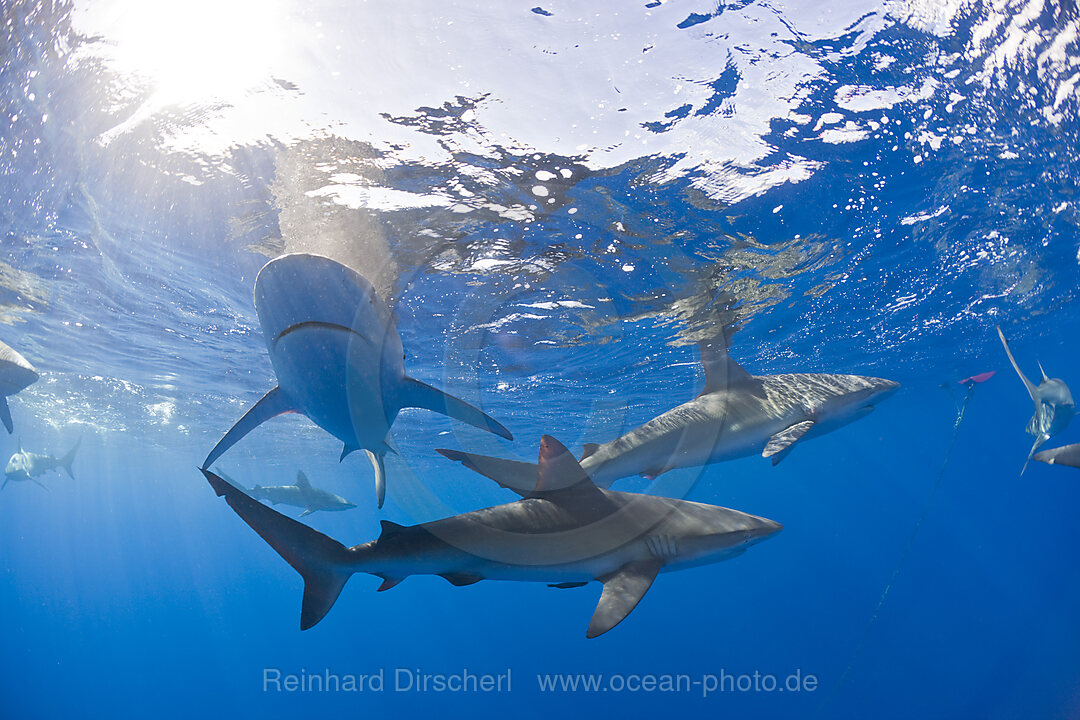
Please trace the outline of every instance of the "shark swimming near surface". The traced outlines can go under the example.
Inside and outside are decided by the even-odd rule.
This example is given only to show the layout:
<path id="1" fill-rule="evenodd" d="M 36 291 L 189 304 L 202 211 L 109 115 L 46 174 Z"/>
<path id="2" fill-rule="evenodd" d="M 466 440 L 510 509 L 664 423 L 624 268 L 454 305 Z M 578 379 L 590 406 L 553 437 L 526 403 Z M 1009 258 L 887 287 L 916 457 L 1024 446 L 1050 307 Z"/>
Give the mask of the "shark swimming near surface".
<path id="1" fill-rule="evenodd" d="M 62 469 L 74 480 L 72 465 L 76 453 L 81 443 L 81 436 L 69 451 L 60 458 L 50 455 L 33 453 L 23 450 L 20 442 L 18 451 L 10 457 L 4 471 L 5 479 L 0 487 L 1 491 L 10 481 L 31 481 L 46 489 L 49 489 L 37 478 L 47 472 Z"/>
<path id="2" fill-rule="evenodd" d="M 38 380 L 39 375 L 33 366 L 19 353 L 4 343 L 0 341 L 0 419 L 10 435 L 13 431 L 13 423 L 6 397 L 16 394 Z"/>
<path id="3" fill-rule="evenodd" d="M 1035 411 L 1026 428 L 1027 433 L 1033 435 L 1035 439 L 1021 472 L 1023 474 L 1038 448 L 1053 436 L 1063 430 L 1075 414 L 1075 404 L 1069 388 L 1063 380 L 1056 378 L 1049 378 L 1039 362 L 1041 379 L 1038 385 L 1033 384 L 1020 369 L 1011 351 L 1009 344 L 1000 328 L 996 327 L 997 333 L 1013 368 L 1026 388 L 1035 406 Z"/>
<path id="4" fill-rule="evenodd" d="M 268 502 L 274 505 L 283 504 L 304 508 L 298 517 L 304 517 L 318 511 L 341 511 L 356 508 L 355 504 L 338 495 L 319 488 L 313 487 L 303 471 L 298 469 L 295 485 L 273 486 L 262 486 L 257 484 L 247 492 L 256 499 Z M 240 487 L 237 483 L 223 473 L 219 473 L 226 481 Z"/>
<path id="5" fill-rule="evenodd" d="M 566 448 L 553 438 L 544 435 L 540 444 L 536 487 L 518 501 L 408 527 L 383 520 L 380 538 L 351 548 L 263 505 L 206 469 L 201 470 L 218 495 L 305 579 L 300 627 L 304 631 L 319 622 L 333 606 L 350 575 L 360 572 L 381 577 L 380 592 L 393 587 L 411 574 L 439 575 L 458 587 L 487 579 L 544 582 L 559 588 L 579 587 L 595 579 L 604 585 L 586 634 L 589 639 L 609 631 L 633 610 L 660 573 L 718 562 L 734 557 L 782 528 L 777 522 L 713 505 L 602 489 L 596 486 Z"/>
<path id="6" fill-rule="evenodd" d="M 260 271 L 255 282 L 254 303 L 279 385 L 255 404 L 218 442 L 201 466 L 205 469 L 254 428 L 271 418 L 286 412 L 300 412 L 344 443 L 341 459 L 357 449 L 365 449 L 374 469 L 378 507 L 382 507 L 385 496 L 384 454 L 393 450 L 388 432 L 400 410 L 407 407 L 424 408 L 447 415 L 507 439 L 513 436 L 504 426 L 466 402 L 406 375 L 402 342 L 390 310 L 366 279 L 346 266 L 320 255 L 287 254 L 270 261 Z"/>
<path id="7" fill-rule="evenodd" d="M 1080 468 L 1080 443 L 1077 443 L 1041 451 L 1034 454 L 1031 458 L 1037 461 L 1053 465 L 1063 465 L 1078 468 Z"/>
<path id="8" fill-rule="evenodd" d="M 900 387 L 896 382 L 880 378 L 838 374 L 799 373 L 753 376 L 729 357 L 726 337 L 699 344 L 706 386 L 697 397 L 662 414 L 622 436 L 604 444 L 586 443 L 580 464 L 597 486 L 607 487 L 620 478 L 639 475 L 652 479 L 672 469 L 705 465 L 760 453 L 775 465 L 788 455 L 797 443 L 832 431 L 864 416 Z M 527 462 L 503 459 L 441 448 L 440 453 L 512 490 L 527 491 L 536 485 L 536 466 Z"/>

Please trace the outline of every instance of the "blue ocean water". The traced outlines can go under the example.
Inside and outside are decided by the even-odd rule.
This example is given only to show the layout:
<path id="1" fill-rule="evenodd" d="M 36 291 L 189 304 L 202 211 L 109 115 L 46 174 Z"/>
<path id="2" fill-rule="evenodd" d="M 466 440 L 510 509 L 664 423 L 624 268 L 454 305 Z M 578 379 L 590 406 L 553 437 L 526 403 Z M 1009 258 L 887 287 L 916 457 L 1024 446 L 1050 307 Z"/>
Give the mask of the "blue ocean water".
<path id="1" fill-rule="evenodd" d="M 0 5 L 0 338 L 30 359 L 43 377 L 11 400 L 16 433 L 0 438 L 0 451 L 66 452 L 81 437 L 72 479 L 57 473 L 0 492 L 0 615 L 4 620 L 2 717 L 364 716 L 376 713 L 535 717 L 593 713 L 791 717 L 1076 717 L 1080 712 L 1080 582 L 1074 575 L 1080 471 L 1034 463 L 1021 477 L 1032 405 L 994 334 L 1000 324 L 1025 372 L 1078 381 L 1077 97 L 1079 20 L 1073 2 L 744 2 L 532 3 L 161 2 L 14 2 Z M 752 373 L 845 372 L 892 378 L 903 388 L 864 419 L 800 446 L 776 468 L 758 456 L 615 485 L 721 505 L 781 521 L 785 531 L 729 562 L 662 575 L 628 619 L 597 640 L 583 637 L 600 586 L 558 590 L 540 584 L 487 582 L 460 588 L 423 575 L 377 595 L 378 578 L 357 575 L 320 625 L 300 633 L 301 578 L 217 498 L 196 469 L 211 446 L 275 382 L 251 298 L 256 272 L 270 257 L 296 251 L 324 253 L 361 271 L 394 308 L 411 374 L 474 402 L 515 432 L 511 444 L 424 410 L 405 410 L 394 425 L 387 506 L 377 511 L 368 463 L 299 415 L 277 417 L 241 441 L 217 465 L 246 486 L 290 483 L 298 470 L 360 507 L 304 520 L 348 545 L 376 538 L 382 519 L 409 525 L 515 498 L 434 451 L 441 446 L 533 461 L 543 433 L 572 447 L 609 440 L 697 394 L 704 383 L 695 342 L 735 321 L 730 354 Z M 506 678 L 506 689 L 420 690 L 421 675 Z M 363 691 L 278 688 L 273 677 L 356 677 Z M 555 675 L 599 678 L 597 689 L 540 686 Z M 966 402 L 959 379 L 995 370 Z M 1076 423 L 1047 445 L 1080 441 Z"/>

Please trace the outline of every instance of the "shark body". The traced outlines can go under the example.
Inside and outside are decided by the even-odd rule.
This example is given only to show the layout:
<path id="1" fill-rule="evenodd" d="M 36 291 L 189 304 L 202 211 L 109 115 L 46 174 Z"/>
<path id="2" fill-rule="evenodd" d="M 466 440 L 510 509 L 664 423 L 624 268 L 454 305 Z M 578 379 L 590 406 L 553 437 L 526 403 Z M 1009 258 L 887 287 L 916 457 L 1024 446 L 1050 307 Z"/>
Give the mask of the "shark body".
<path id="1" fill-rule="evenodd" d="M 1013 368 L 1026 388 L 1035 406 L 1034 413 L 1026 427 L 1026 432 L 1036 437 L 1021 471 L 1021 476 L 1038 448 L 1053 436 L 1063 430 L 1075 414 L 1075 403 L 1068 387 L 1064 381 L 1058 378 L 1049 378 L 1039 363 L 1041 378 L 1038 386 L 1031 382 L 1020 369 L 1000 328 L 996 327 L 997 333 Z"/>
<path id="2" fill-rule="evenodd" d="M 295 485 L 276 486 L 267 486 L 255 485 L 249 494 L 256 499 L 266 501 L 274 505 L 283 504 L 304 508 L 303 512 L 297 517 L 303 517 L 318 511 L 340 511 L 356 508 L 355 504 L 338 495 L 313 486 L 302 471 L 298 471 Z"/>
<path id="3" fill-rule="evenodd" d="M 38 380 L 39 375 L 32 365 L 19 353 L 4 343 L 0 341 L 0 419 L 10 435 L 13 431 L 13 423 L 7 400 L 8 396 L 16 394 Z"/>
<path id="4" fill-rule="evenodd" d="M 308 254 L 286 254 L 271 261 L 260 270 L 255 285 L 254 302 L 279 385 L 256 403 L 226 434 L 211 451 L 201 467 L 207 468 L 225 451 L 262 422 L 285 412 L 300 412 L 344 443 L 341 458 L 356 450 L 365 449 L 373 466 L 379 508 L 383 505 L 385 494 L 384 455 L 392 450 L 388 431 L 402 407 L 418 407 L 436 411 L 512 440 L 512 434 L 498 422 L 467 403 L 406 375 L 402 342 L 390 310 L 367 280 L 351 269 L 329 258 Z"/>
<path id="5" fill-rule="evenodd" d="M 47 487 L 36 478 L 50 471 L 62 469 L 74 480 L 72 464 L 81 441 L 81 437 L 65 455 L 59 458 L 52 455 L 34 453 L 23 450 L 20 443 L 18 451 L 12 455 L 5 467 L 4 473 L 5 477 L 1 490 L 10 482 L 31 481 L 43 487 Z"/>
<path id="6" fill-rule="evenodd" d="M 855 375 L 802 373 L 753 376 L 728 356 L 726 342 L 700 344 L 707 386 L 695 399 L 669 410 L 623 436 L 603 444 L 587 443 L 580 464 L 597 486 L 607 487 L 620 478 L 643 474 L 650 479 L 675 468 L 699 466 L 756 454 L 772 459 L 774 465 L 787 456 L 797 442 L 830 432 L 868 414 L 877 403 L 893 394 L 900 385 L 892 380 Z M 445 455 L 513 490 L 526 491 L 536 485 L 536 466 L 531 463 L 502 459 L 453 450 L 439 449 Z"/>
<path id="7" fill-rule="evenodd" d="M 554 439 L 545 435 L 540 445 L 538 485 L 522 500 L 409 527 L 383 521 L 379 539 L 350 548 L 259 503 L 207 470 L 202 471 L 219 496 L 224 496 L 232 509 L 302 575 L 304 582 L 301 630 L 311 628 L 327 614 L 350 575 L 362 571 L 383 578 L 379 591 L 390 589 L 411 574 L 440 575 L 455 585 L 468 585 L 485 579 L 544 582 L 563 588 L 580 586 L 597 579 L 604 587 L 586 634 L 590 639 L 610 630 L 632 611 L 659 573 L 722 561 L 736 556 L 782 528 L 777 522 L 717 506 L 601 489 L 592 482 L 567 450 Z"/>

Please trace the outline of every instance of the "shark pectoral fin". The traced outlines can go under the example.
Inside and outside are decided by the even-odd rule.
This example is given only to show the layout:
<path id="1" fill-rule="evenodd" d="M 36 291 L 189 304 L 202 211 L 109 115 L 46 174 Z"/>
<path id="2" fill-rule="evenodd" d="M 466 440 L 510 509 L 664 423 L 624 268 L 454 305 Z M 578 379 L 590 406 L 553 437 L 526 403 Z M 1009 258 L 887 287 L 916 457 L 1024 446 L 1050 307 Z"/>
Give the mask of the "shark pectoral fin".
<path id="1" fill-rule="evenodd" d="M 1026 470 L 1030 462 L 1035 455 L 1037 449 L 1045 442 L 1050 439 L 1050 435 L 1045 433 L 1039 433 L 1036 437 L 1023 466 L 1020 475 L 1022 476 Z"/>
<path id="2" fill-rule="evenodd" d="M 5 477 L 4 481 L 2 485 L 0 485 L 0 490 L 3 490 L 10 481 L 10 477 Z"/>
<path id="3" fill-rule="evenodd" d="M 404 578 L 395 578 L 379 576 L 383 581 L 377 589 L 377 592 L 383 592 L 392 588 L 401 583 Z"/>
<path id="4" fill-rule="evenodd" d="M 461 572 L 457 573 L 448 573 L 440 574 L 443 578 L 455 586 L 465 586 L 477 583 L 483 579 L 483 577 L 470 573 Z"/>
<path id="5" fill-rule="evenodd" d="M 385 474 L 384 459 L 382 454 L 378 454 L 370 450 L 365 451 L 372 465 L 374 473 L 374 480 L 377 499 L 377 507 L 382 509 L 385 499 Z"/>
<path id="6" fill-rule="evenodd" d="M 487 456 L 447 449 L 436 449 L 436 452 L 453 461 L 460 462 L 466 467 L 494 481 L 498 484 L 524 497 L 533 493 L 536 488 L 538 469 L 536 464 Z"/>
<path id="7" fill-rule="evenodd" d="M 418 407 L 449 416 L 500 436 L 508 440 L 513 440 L 512 434 L 500 423 L 478 409 L 462 400 L 424 383 L 406 376 L 397 390 L 396 397 L 398 407 Z"/>
<path id="8" fill-rule="evenodd" d="M 296 517 L 301 518 L 302 518 L 309 515 L 313 513 L 314 511 L 310 509 L 306 509 Z"/>
<path id="9" fill-rule="evenodd" d="M 1036 406 L 1039 404 L 1039 395 L 1037 387 L 1026 377 L 1020 369 L 1012 353 L 1008 342 L 1001 331 L 1000 326 L 996 326 L 996 330 L 1010 362 L 1015 371 L 1025 386 Z"/>
<path id="10" fill-rule="evenodd" d="M 651 586 L 662 565 L 656 558 L 628 563 L 609 575 L 598 578 L 603 584 L 603 591 L 586 633 L 588 639 L 594 638 L 610 630 L 623 620 L 636 606 Z"/>
<path id="11" fill-rule="evenodd" d="M 201 469 L 206 469 L 234 444 L 256 427 L 267 420 L 281 414 L 298 410 L 292 401 L 278 386 L 270 391 L 246 412 L 244 416 L 222 437 L 205 459 Z"/>
<path id="12" fill-rule="evenodd" d="M 774 461 L 774 465 L 782 459 L 795 443 L 813 427 L 815 421 L 807 420 L 790 426 L 772 436 L 762 452 L 762 457 L 767 458 L 780 456 Z"/>
<path id="13" fill-rule="evenodd" d="M 8 403 L 6 397 L 0 396 L 0 420 L 2 420 L 4 426 L 9 434 L 13 433 L 13 423 Z"/>
<path id="14" fill-rule="evenodd" d="M 208 470 L 202 469 L 204 475 L 218 496 L 223 496 L 234 512 L 259 534 L 276 552 L 301 574 L 305 583 L 301 616 L 301 630 L 308 629 L 320 621 L 332 607 L 353 571 L 348 566 L 355 558 L 342 544 L 323 534 L 260 503 Z"/>
<path id="15" fill-rule="evenodd" d="M 45 485 L 41 482 L 35 478 L 28 478 L 32 481 L 47 491 L 51 493 L 51 490 Z"/>

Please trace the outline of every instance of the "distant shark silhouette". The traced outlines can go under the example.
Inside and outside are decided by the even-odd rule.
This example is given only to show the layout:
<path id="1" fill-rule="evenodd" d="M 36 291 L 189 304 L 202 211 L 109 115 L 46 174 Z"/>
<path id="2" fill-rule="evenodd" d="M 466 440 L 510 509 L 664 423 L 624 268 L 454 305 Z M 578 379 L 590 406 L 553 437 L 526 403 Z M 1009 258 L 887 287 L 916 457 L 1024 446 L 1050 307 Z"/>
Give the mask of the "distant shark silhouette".
<path id="1" fill-rule="evenodd" d="M 485 579 L 547 582 L 561 588 L 580 586 L 597 579 L 604 587 L 586 634 L 590 639 L 608 631 L 628 616 L 647 591 L 658 573 L 722 561 L 737 556 L 750 546 L 782 529 L 778 523 L 718 506 L 600 489 L 590 481 L 582 468 L 558 441 L 546 435 L 540 440 L 538 486 L 523 500 L 408 527 L 383 520 L 379 539 L 350 548 L 261 504 L 207 470 L 202 471 L 218 495 L 304 578 L 301 631 L 318 623 L 332 607 L 349 577 L 359 571 L 383 578 L 379 591 L 391 588 L 411 574 L 437 574 L 459 587 Z"/>
<path id="2" fill-rule="evenodd" d="M 405 375 L 403 345 L 390 310 L 367 280 L 351 269 L 329 258 L 308 254 L 286 254 L 271 261 L 260 270 L 255 283 L 254 302 L 279 385 L 256 403 L 213 448 L 202 465 L 204 470 L 247 433 L 270 418 L 286 412 L 300 412 L 344 443 L 341 458 L 356 450 L 365 449 L 373 466 L 379 508 L 385 499 L 384 455 L 392 450 L 388 433 L 399 411 L 408 406 L 436 411 L 512 440 L 512 434 L 501 424 L 464 401 Z"/>
<path id="3" fill-rule="evenodd" d="M 1026 469 L 1036 450 L 1051 437 L 1064 429 L 1075 414 L 1075 404 L 1069 388 L 1063 380 L 1056 378 L 1049 378 L 1039 362 L 1041 378 L 1039 385 L 1034 385 L 1021 371 L 1001 330 L 998 326 L 996 330 L 1010 362 L 1034 402 L 1035 411 L 1026 428 L 1026 432 L 1034 436 L 1035 440 L 1021 471 L 1021 476 Z"/>
<path id="4" fill-rule="evenodd" d="M 32 453 L 23 450 L 20 442 L 18 450 L 9 460 L 4 470 L 5 478 L 0 490 L 4 489 L 9 481 L 31 481 L 46 489 L 49 489 L 42 483 L 37 478 L 47 472 L 62 469 L 74 480 L 72 465 L 76 453 L 81 443 L 81 436 L 69 451 L 60 458 L 50 455 Z"/>
<path id="5" fill-rule="evenodd" d="M 20 354 L 4 343 L 0 341 L 0 419 L 10 435 L 13 431 L 13 423 L 6 397 L 19 392 L 39 379 L 39 375 L 32 365 Z"/>
<path id="6" fill-rule="evenodd" d="M 618 479 L 641 474 L 651 479 L 672 469 L 705 465 L 760 453 L 775 465 L 788 455 L 797 442 L 827 433 L 866 415 L 876 404 L 894 393 L 900 385 L 892 380 L 852 375 L 801 373 L 753 376 L 728 356 L 726 338 L 699 344 L 705 375 L 705 388 L 695 399 L 669 410 L 627 434 L 604 444 L 586 443 L 580 464 L 595 484 L 606 488 Z M 536 485 L 537 467 L 531 463 L 484 456 L 455 450 L 439 449 L 440 453 L 513 490 L 527 492 Z"/>
<path id="7" fill-rule="evenodd" d="M 265 501 L 275 505 L 282 503 L 305 509 L 298 517 L 304 517 L 318 511 L 341 511 L 355 508 L 357 506 L 342 497 L 322 489 L 313 487 L 302 470 L 298 470 L 296 484 L 281 486 L 262 486 L 257 484 L 247 493 L 256 499 Z M 221 477 L 239 488 L 245 489 L 224 473 L 219 471 Z"/>

